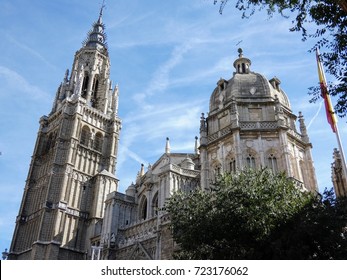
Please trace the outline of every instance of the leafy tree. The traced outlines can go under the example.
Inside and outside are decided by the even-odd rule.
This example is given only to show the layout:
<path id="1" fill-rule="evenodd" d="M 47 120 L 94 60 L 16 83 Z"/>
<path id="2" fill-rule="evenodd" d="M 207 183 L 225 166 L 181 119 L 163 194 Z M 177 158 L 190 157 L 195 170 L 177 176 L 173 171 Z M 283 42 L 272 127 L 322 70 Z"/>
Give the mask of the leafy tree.
<path id="1" fill-rule="evenodd" d="M 267 169 L 257 171 L 246 170 L 236 175 L 224 174 L 210 192 L 199 190 L 190 193 L 176 192 L 167 202 L 165 208 L 170 214 L 173 237 L 180 247 L 180 251 L 173 257 L 180 259 L 330 259 L 347 259 L 347 242 L 342 230 L 347 224 L 347 210 L 332 196 L 332 192 L 326 192 L 324 199 L 298 189 L 291 180 L 286 178 L 284 174 L 275 175 Z"/>
<path id="2" fill-rule="evenodd" d="M 331 74 L 336 80 L 334 83 L 329 84 L 329 93 L 333 96 L 338 96 L 335 112 L 341 117 L 346 116 L 347 112 L 347 4 L 346 0 L 327 0 L 323 1 L 317 0 L 235 0 L 235 7 L 243 12 L 243 17 L 249 17 L 257 10 L 265 9 L 270 17 L 276 12 L 286 17 L 295 14 L 295 18 L 292 22 L 294 26 L 289 30 L 302 32 L 303 41 L 309 38 L 314 38 L 315 42 L 311 50 L 312 51 L 318 47 L 322 49 L 321 56 L 327 72 Z M 312 95 L 311 101 L 314 102 L 320 98 L 320 90 L 319 86 L 312 86 L 309 93 Z M 231 1 L 225 0 L 214 0 L 214 4 L 220 3 L 220 12 L 221 14 L 226 4 Z M 307 23 L 312 23 L 316 23 L 316 30 L 310 34 L 306 28 Z"/>

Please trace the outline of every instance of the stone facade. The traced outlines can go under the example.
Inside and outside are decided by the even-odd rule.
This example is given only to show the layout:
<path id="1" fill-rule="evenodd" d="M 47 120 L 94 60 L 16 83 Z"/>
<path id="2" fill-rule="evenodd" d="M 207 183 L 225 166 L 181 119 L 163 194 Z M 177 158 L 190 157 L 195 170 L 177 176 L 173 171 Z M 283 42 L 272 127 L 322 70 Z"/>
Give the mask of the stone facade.
<path id="1" fill-rule="evenodd" d="M 39 131 L 12 242 L 9 259 L 172 259 L 172 253 L 179 248 L 172 238 L 168 214 L 161 210 L 167 199 L 178 190 L 189 192 L 197 188 L 208 189 L 218 175 L 224 172 L 234 173 L 245 168 L 256 168 L 267 167 L 276 172 L 284 171 L 299 187 L 314 192 L 318 190 L 309 140 L 302 114 L 297 117 L 292 111 L 288 98 L 282 89 L 278 78 L 267 80 L 263 75 L 250 71 L 251 60 L 244 57 L 241 49 L 234 63 L 235 71 L 230 80 L 220 79 L 211 95 L 208 116 L 202 115 L 200 121 L 200 137 L 195 137 L 195 150 L 191 153 L 171 153 L 169 138 L 162 156 L 145 170 L 143 164 L 133 184 L 128 187 L 125 194 L 118 192 L 118 180 L 115 175 L 118 145 L 121 122 L 118 116 L 118 88 L 113 89 L 110 80 L 110 62 L 107 49 L 101 11 L 98 20 L 93 26 L 83 46 L 75 55 L 71 75 L 67 72 L 57 92 L 51 113 L 41 118 Z M 300 132 L 295 128 L 298 119 Z"/>
<path id="2" fill-rule="evenodd" d="M 210 98 L 210 111 L 206 118 L 203 113 L 200 120 L 200 146 L 196 138 L 195 154 L 184 154 L 170 153 L 169 138 L 166 144 L 165 152 L 153 166 L 149 166 L 145 174 L 143 165 L 136 179 L 136 183 L 130 186 L 121 200 L 121 194 L 116 192 L 109 195 L 106 202 L 105 217 L 101 237 L 102 251 L 113 253 L 104 255 L 104 259 L 172 259 L 172 253 L 178 248 L 173 240 L 170 229 L 170 222 L 166 214 L 155 210 L 163 207 L 166 199 L 177 190 L 190 191 L 196 188 L 208 189 L 218 175 L 224 172 L 234 173 L 245 168 L 270 168 L 274 173 L 284 172 L 295 181 L 298 187 L 313 192 L 317 192 L 317 183 L 311 153 L 312 146 L 309 139 L 303 117 L 300 112 L 298 117 L 300 133 L 296 128 L 297 117 L 293 114 L 289 101 L 284 91 L 280 87 L 280 80 L 276 77 L 268 81 L 263 75 L 250 71 L 251 60 L 243 57 L 242 50 L 239 50 L 239 57 L 234 61 L 235 72 L 230 80 L 220 79 Z M 129 203 L 124 207 L 125 202 Z"/>
<path id="3" fill-rule="evenodd" d="M 159 159 L 156 163 L 148 167 L 148 171 L 145 174 L 143 165 L 137 177 L 136 182 L 127 189 L 125 195 L 117 192 L 112 193 L 107 197 L 101 239 L 101 246 L 104 253 L 102 258 L 109 259 L 171 259 L 173 251 L 175 247 L 169 225 L 168 215 L 160 210 L 172 193 L 178 190 L 190 191 L 200 186 L 199 177 L 200 173 L 198 169 L 199 159 L 199 154 L 187 154 L 171 153 L 168 148 L 169 144 L 169 140 L 167 139 L 166 151 Z"/>

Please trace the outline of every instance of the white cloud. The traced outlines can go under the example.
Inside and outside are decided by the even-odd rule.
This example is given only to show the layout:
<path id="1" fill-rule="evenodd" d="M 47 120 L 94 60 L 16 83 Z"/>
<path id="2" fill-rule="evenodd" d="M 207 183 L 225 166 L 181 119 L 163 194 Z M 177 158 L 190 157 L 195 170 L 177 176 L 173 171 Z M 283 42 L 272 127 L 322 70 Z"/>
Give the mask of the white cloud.
<path id="1" fill-rule="evenodd" d="M 6 35 L 10 43 L 22 49 L 26 52 L 42 61 L 43 62 L 52 69 L 57 69 L 57 67 L 51 63 L 37 51 L 35 49 L 31 48 L 27 45 L 18 41 L 18 40 L 7 34 Z"/>
<path id="2" fill-rule="evenodd" d="M 134 95 L 134 99 L 139 105 L 143 106 L 143 103 L 147 97 L 155 95 L 157 93 L 162 91 L 166 89 L 170 83 L 170 74 L 171 70 L 177 66 L 182 60 L 185 53 L 192 49 L 194 45 L 198 43 L 196 40 L 192 39 L 192 40 L 185 42 L 182 44 L 175 47 L 171 54 L 170 58 L 166 62 L 159 66 L 157 70 L 153 73 L 152 78 L 150 82 L 145 91 Z"/>
<path id="3" fill-rule="evenodd" d="M 22 92 L 26 93 L 30 93 L 30 95 L 25 95 L 26 98 L 39 99 L 41 99 L 49 97 L 49 95 L 38 87 L 29 83 L 27 80 L 15 71 L 3 66 L 0 66 L 0 76 L 3 80 L 2 85 L 2 91 L 4 91 L 4 95 L 1 96 L 9 96 L 13 97 L 13 93 L 15 93 L 19 91 Z M 9 91 L 4 89 L 6 86 L 9 87 Z M 15 91 L 12 90 L 15 89 Z"/>
<path id="4" fill-rule="evenodd" d="M 321 110 L 323 102 L 325 101 L 323 100 L 320 101 L 320 102 L 316 113 L 309 122 L 307 126 L 307 129 L 309 129 L 314 122 L 318 116 Z"/>

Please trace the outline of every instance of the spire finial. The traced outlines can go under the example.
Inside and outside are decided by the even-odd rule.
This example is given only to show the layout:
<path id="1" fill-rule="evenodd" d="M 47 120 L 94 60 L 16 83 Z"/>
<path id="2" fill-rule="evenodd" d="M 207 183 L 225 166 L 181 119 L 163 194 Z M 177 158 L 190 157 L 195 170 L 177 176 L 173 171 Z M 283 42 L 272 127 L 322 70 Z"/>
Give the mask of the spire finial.
<path id="1" fill-rule="evenodd" d="M 198 155 L 199 154 L 198 143 L 198 138 L 199 137 L 195 136 L 195 154 Z"/>
<path id="2" fill-rule="evenodd" d="M 242 48 L 239 48 L 238 51 L 240 59 L 242 56 L 243 58 L 243 52 Z"/>
<path id="3" fill-rule="evenodd" d="M 145 164 L 141 164 L 141 167 L 139 175 L 142 176 L 145 174 L 144 165 Z"/>
<path id="4" fill-rule="evenodd" d="M 105 0 L 103 0 L 101 8 L 100 7 L 99 20 L 97 21 L 101 22 L 103 13 L 103 9 L 105 8 Z"/>

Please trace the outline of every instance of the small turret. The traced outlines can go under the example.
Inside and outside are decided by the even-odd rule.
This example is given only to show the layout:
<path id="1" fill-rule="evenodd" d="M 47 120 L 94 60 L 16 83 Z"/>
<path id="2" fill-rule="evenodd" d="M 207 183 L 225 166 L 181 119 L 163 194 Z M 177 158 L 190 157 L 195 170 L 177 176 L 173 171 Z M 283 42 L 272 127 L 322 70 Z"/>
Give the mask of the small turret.
<path id="1" fill-rule="evenodd" d="M 170 154 L 170 144 L 169 139 L 167 136 L 166 141 L 165 152 L 166 154 Z"/>
<path id="2" fill-rule="evenodd" d="M 303 140 L 307 143 L 311 142 L 310 141 L 307 133 L 307 129 L 304 121 L 304 116 L 303 118 L 302 112 L 299 112 L 299 116 L 300 130 L 302 137 Z"/>
<path id="3" fill-rule="evenodd" d="M 198 142 L 198 138 L 199 137 L 195 136 L 195 146 L 194 150 L 196 155 L 200 154 L 199 153 L 199 152 L 198 145 L 199 147 Z"/>
<path id="4" fill-rule="evenodd" d="M 195 165 L 191 158 L 187 156 L 182 162 L 181 165 L 182 168 L 190 170 L 194 170 L 195 166 Z"/>

